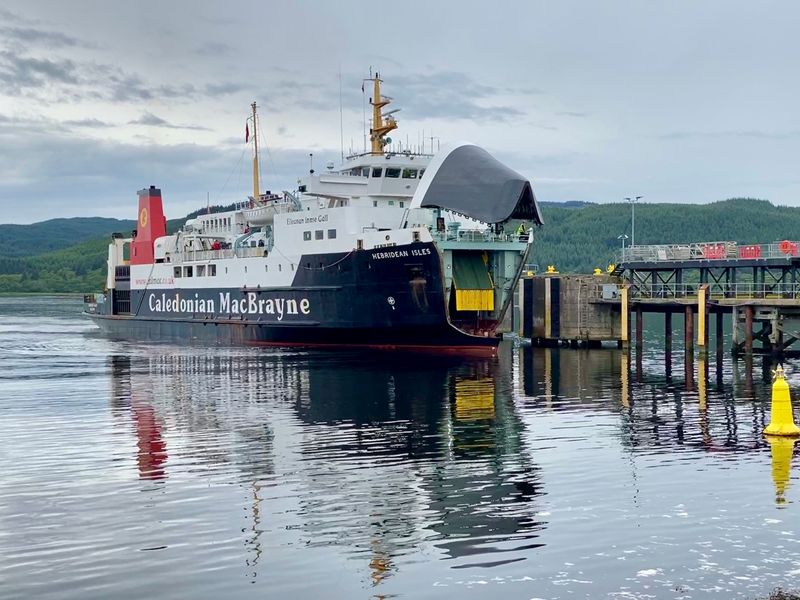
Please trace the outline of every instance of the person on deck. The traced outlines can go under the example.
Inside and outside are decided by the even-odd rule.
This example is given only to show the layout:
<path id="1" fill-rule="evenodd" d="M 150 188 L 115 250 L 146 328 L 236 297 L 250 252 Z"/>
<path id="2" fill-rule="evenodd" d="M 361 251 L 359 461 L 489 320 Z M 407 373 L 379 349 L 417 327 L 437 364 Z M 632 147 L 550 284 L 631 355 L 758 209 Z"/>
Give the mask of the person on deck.
<path id="1" fill-rule="evenodd" d="M 212 244 L 211 249 L 215 251 L 218 250 L 222 249 L 221 248 L 220 242 L 218 240 L 214 240 L 214 241 Z"/>

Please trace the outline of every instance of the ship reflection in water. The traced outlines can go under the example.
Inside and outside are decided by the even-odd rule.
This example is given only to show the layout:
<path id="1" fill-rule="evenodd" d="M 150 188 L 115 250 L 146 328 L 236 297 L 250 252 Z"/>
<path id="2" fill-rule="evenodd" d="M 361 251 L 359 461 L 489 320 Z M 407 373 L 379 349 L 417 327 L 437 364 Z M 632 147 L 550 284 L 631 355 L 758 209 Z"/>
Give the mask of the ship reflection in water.
<path id="1" fill-rule="evenodd" d="M 133 391 L 131 387 L 130 366 L 130 358 L 126 356 L 113 356 L 109 358 L 112 376 L 112 405 L 117 408 L 129 406 L 136 436 L 138 450 L 137 462 L 140 479 L 158 480 L 166 478 L 164 466 L 168 457 L 166 445 L 161 432 L 163 425 L 159 420 L 153 405 L 152 388 L 146 388 L 139 390 Z"/>
<path id="2" fill-rule="evenodd" d="M 137 440 L 137 462 L 141 479 L 166 478 L 170 471 L 167 439 L 180 438 L 179 454 L 191 454 L 192 460 L 218 470 L 221 463 L 237 467 L 239 484 L 250 491 L 249 556 L 245 559 L 255 580 L 264 544 L 270 545 L 259 525 L 265 508 L 263 491 L 289 484 L 296 495 L 291 530 L 299 535 L 306 548 L 342 547 L 351 556 L 363 556 L 372 586 L 378 588 L 396 572 L 398 558 L 416 553 L 423 542 L 458 568 L 495 566 L 532 558 L 530 551 L 542 545 L 538 538 L 546 524 L 538 515 L 537 497 L 543 493 L 540 472 L 522 440 L 523 425 L 514 406 L 509 352 L 503 359 L 466 360 L 407 356 L 351 354 L 319 354 L 311 360 L 304 354 L 258 354 L 225 356 L 167 353 L 110 358 L 113 405 L 117 413 L 127 408 Z M 236 440 L 229 448 L 207 444 L 208 436 Z M 275 437 L 284 440 L 276 452 Z"/>

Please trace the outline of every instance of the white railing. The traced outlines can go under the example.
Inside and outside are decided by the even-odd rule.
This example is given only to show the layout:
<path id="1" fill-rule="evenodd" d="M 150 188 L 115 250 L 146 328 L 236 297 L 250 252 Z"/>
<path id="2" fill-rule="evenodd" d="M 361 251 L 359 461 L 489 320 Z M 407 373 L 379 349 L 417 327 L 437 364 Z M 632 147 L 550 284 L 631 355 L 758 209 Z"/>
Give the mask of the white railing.
<path id="1" fill-rule="evenodd" d="M 173 256 L 172 263 L 179 264 L 186 262 L 204 262 L 223 259 L 228 259 L 236 257 L 240 258 L 261 257 L 266 256 L 267 247 L 243 247 L 236 249 L 204 250 L 197 250 L 187 251 Z"/>
<path id="2" fill-rule="evenodd" d="M 444 241 L 470 243 L 503 242 L 503 243 L 514 242 L 521 242 L 526 243 L 528 240 L 528 233 L 521 235 L 512 234 L 503 232 L 498 234 L 491 231 L 469 230 L 460 230 L 443 232 L 437 231 L 431 231 L 432 237 L 438 241 Z"/>

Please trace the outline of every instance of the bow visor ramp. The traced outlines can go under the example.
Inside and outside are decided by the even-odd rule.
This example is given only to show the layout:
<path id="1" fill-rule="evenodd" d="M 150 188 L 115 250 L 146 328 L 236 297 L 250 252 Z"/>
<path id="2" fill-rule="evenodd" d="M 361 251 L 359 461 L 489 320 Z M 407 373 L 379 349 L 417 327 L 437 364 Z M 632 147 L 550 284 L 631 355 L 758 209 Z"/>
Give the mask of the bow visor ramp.
<path id="1" fill-rule="evenodd" d="M 485 223 L 501 223 L 511 220 L 523 220 L 543 225 L 543 218 L 530 183 L 526 178 L 498 161 L 485 150 L 473 144 L 461 143 L 438 153 L 432 160 L 412 199 L 411 208 L 440 208 L 452 211 Z"/>

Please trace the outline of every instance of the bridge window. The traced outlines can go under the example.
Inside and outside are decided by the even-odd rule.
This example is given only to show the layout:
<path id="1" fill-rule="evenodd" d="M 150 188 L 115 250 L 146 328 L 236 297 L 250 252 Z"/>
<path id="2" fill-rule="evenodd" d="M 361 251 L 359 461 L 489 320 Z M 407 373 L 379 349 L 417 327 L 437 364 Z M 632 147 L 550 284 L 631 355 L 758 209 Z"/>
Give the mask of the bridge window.
<path id="1" fill-rule="evenodd" d="M 372 177 L 375 178 L 380 178 L 382 175 L 382 168 L 380 167 L 374 167 L 372 170 Z"/>
<path id="2" fill-rule="evenodd" d="M 310 241 L 311 239 L 311 231 L 304 231 L 303 233 L 303 237 L 304 241 Z"/>
<path id="3" fill-rule="evenodd" d="M 424 168 L 419 170 L 419 176 L 420 180 L 422 178 L 424 173 L 425 173 L 425 169 Z"/>
<path id="4" fill-rule="evenodd" d="M 328 239 L 334 239 L 337 237 L 337 233 L 336 229 L 329 229 L 327 235 L 328 235 Z"/>
<path id="5" fill-rule="evenodd" d="M 404 201 L 399 201 L 399 207 L 403 208 L 404 206 Z"/>
<path id="6" fill-rule="evenodd" d="M 205 265 L 198 265 L 197 268 L 197 276 L 200 277 L 204 277 L 205 275 Z"/>
<path id="7" fill-rule="evenodd" d="M 184 268 L 184 277 L 192 277 L 193 275 L 193 267 L 191 266 L 187 266 L 185 267 Z"/>
<path id="8" fill-rule="evenodd" d="M 412 179 L 416 179 L 418 171 L 415 169 L 405 168 L 402 173 L 402 177 L 405 178 Z"/>
<path id="9" fill-rule="evenodd" d="M 181 267 L 174 267 L 174 277 L 176 278 L 180 278 L 182 275 Z"/>
<path id="10" fill-rule="evenodd" d="M 324 234 L 323 230 L 316 230 L 315 233 L 315 238 L 316 240 L 320 240 L 324 239 Z"/>
<path id="11" fill-rule="evenodd" d="M 402 171 L 398 168 L 387 168 L 386 171 L 386 177 L 389 178 L 399 178 Z"/>
<path id="12" fill-rule="evenodd" d="M 369 167 L 366 167 L 361 169 L 361 176 L 365 177 L 369 177 L 370 171 Z"/>
<path id="13" fill-rule="evenodd" d="M 389 200 L 388 203 L 389 206 L 394 206 L 394 200 Z"/>
<path id="14" fill-rule="evenodd" d="M 207 275 L 210 276 L 216 276 L 216 264 L 209 264 L 207 268 Z"/>

